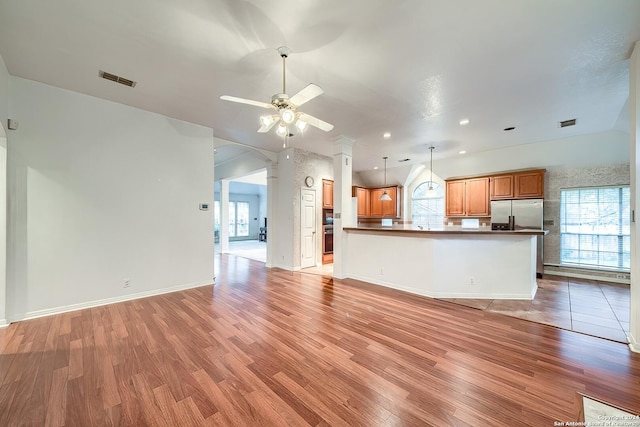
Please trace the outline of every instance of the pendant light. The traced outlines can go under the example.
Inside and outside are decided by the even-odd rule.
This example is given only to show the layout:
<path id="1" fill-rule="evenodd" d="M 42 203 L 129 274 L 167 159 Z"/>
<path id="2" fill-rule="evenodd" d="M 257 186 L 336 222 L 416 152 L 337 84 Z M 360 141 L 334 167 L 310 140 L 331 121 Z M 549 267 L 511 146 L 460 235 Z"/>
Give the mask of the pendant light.
<path id="1" fill-rule="evenodd" d="M 383 192 L 379 199 L 381 201 L 390 201 L 392 200 L 388 193 L 387 192 L 385 188 Z M 386 157 L 383 157 L 384 161 L 384 185 L 386 188 L 386 169 L 387 161 L 388 157 L 384 156 Z"/>
<path id="2" fill-rule="evenodd" d="M 426 196 L 428 198 L 438 198 L 439 196 L 436 191 L 433 187 L 433 151 L 435 148 L 433 145 L 429 147 L 430 153 L 430 172 L 431 176 L 430 178 L 429 187 Z"/>

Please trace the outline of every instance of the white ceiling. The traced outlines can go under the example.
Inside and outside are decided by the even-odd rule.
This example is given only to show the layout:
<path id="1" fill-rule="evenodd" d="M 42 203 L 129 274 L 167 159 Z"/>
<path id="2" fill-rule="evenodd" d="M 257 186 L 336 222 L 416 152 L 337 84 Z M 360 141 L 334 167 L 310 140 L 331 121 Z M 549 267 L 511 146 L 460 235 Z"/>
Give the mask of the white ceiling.
<path id="1" fill-rule="evenodd" d="M 640 1 L 634 0 L 393 0 L 246 0 L 150 0 L 101 2 L 77 0 L 0 1 L 0 51 L 10 74 L 133 106 L 213 128 L 216 137 L 276 152 L 282 149 L 282 140 L 273 133 L 257 134 L 262 108 L 222 101 L 221 94 L 269 102 L 272 95 L 282 90 L 282 64 L 276 48 L 284 44 L 293 51 L 287 62 L 287 88 L 290 96 L 312 81 L 326 92 L 300 109 L 336 126 L 329 134 L 313 128 L 289 141 L 295 146 L 332 156 L 332 140 L 344 135 L 355 140 L 353 170 L 365 170 L 382 165 L 382 156 L 389 155 L 389 168 L 405 157 L 420 162 L 428 161 L 428 145 L 435 144 L 434 159 L 456 155 L 462 149 L 468 153 L 613 129 L 616 123 L 624 125 L 624 107 L 628 97 L 628 59 L 635 41 L 640 39 Z M 133 89 L 98 78 L 100 69 L 138 82 Z M 559 120 L 578 118 L 576 127 L 558 128 Z M 458 124 L 463 117 L 471 121 L 466 127 Z M 391 132 L 391 139 L 382 139 L 383 132 Z M 507 126 L 517 127 L 509 133 L 502 130 Z"/>

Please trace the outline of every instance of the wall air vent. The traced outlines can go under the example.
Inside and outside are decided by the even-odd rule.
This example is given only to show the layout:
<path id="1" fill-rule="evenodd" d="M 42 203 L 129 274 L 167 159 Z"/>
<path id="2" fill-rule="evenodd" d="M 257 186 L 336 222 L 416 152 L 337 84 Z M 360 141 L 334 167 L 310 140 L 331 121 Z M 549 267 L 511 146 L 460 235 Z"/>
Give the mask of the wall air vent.
<path id="1" fill-rule="evenodd" d="M 100 70 L 99 72 L 99 76 L 105 79 L 130 87 L 135 87 L 136 83 L 136 82 L 116 75 Z"/>
<path id="2" fill-rule="evenodd" d="M 559 127 L 563 128 L 565 127 L 572 126 L 576 125 L 577 119 L 569 119 L 571 120 L 567 120 L 559 122 Z"/>
<path id="3" fill-rule="evenodd" d="M 411 160 L 408 158 L 404 158 L 406 159 L 401 159 L 397 161 L 399 162 L 407 162 Z"/>

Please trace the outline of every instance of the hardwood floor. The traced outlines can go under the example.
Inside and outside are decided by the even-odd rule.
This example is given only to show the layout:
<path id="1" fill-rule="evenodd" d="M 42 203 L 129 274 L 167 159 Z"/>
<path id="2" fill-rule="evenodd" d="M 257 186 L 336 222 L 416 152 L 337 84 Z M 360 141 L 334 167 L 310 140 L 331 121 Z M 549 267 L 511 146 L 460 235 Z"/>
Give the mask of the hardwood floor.
<path id="1" fill-rule="evenodd" d="M 398 425 L 471 426 L 552 426 L 556 422 L 575 421 L 574 396 L 577 390 L 633 410 L 640 408 L 640 354 L 631 353 L 626 345 L 549 326 L 353 281 L 336 281 L 323 276 L 266 269 L 262 263 L 234 256 L 221 256 L 217 262 L 216 285 L 11 324 L 0 332 L 0 425 L 65 425 L 69 426 L 114 425 L 327 426 L 394 426 Z"/>

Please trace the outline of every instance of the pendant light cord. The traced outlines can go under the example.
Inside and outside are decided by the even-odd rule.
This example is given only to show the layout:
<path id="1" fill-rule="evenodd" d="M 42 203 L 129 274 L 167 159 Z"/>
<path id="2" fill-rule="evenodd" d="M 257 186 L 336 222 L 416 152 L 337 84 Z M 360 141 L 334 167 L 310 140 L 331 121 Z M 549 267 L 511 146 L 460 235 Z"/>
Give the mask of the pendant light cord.
<path id="1" fill-rule="evenodd" d="M 384 177 L 384 185 L 386 188 L 386 180 L 387 164 L 387 158 L 389 157 L 384 157 L 385 164 Z"/>
<path id="2" fill-rule="evenodd" d="M 430 146 L 430 187 L 434 186 L 433 185 L 433 151 L 434 147 L 432 146 Z"/>

